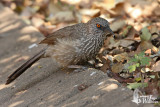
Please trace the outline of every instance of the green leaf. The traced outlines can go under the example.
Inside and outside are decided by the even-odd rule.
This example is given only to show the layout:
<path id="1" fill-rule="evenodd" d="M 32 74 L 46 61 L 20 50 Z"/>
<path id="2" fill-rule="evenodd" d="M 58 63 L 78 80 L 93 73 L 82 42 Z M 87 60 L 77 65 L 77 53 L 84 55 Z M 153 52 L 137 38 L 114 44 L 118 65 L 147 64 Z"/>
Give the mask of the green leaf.
<path id="1" fill-rule="evenodd" d="M 147 87 L 148 85 L 148 83 L 128 83 L 127 87 L 130 89 L 134 89 L 142 87 Z"/>
<path id="2" fill-rule="evenodd" d="M 149 64 L 151 60 L 150 58 L 146 57 L 145 57 L 141 59 L 140 62 L 142 66 L 149 65 Z"/>
<path id="3" fill-rule="evenodd" d="M 143 27 L 141 31 L 142 33 L 140 36 L 141 40 L 143 41 L 147 41 L 151 39 L 151 34 L 147 28 L 148 27 L 144 27 L 144 29 Z"/>
<path id="4" fill-rule="evenodd" d="M 133 66 L 129 66 L 128 68 L 130 73 L 131 73 L 136 70 L 136 67 L 132 65 Z"/>
<path id="5" fill-rule="evenodd" d="M 137 67 L 149 65 L 149 64 L 151 60 L 149 57 L 146 57 L 144 51 L 138 54 L 135 54 L 134 58 L 131 58 L 128 63 L 129 63 L 130 66 L 128 68 L 130 73 L 136 70 Z M 134 65 L 131 65 L 132 64 Z"/>
<path id="6" fill-rule="evenodd" d="M 134 62 L 136 62 L 136 64 L 139 60 L 135 58 L 131 58 L 129 62 L 129 63 Z"/>
<path id="7" fill-rule="evenodd" d="M 155 77 L 155 75 L 150 75 L 150 78 L 154 79 Z"/>
<path id="8" fill-rule="evenodd" d="M 135 59 L 137 59 L 138 61 L 139 58 L 137 54 L 135 54 Z"/>
<path id="9" fill-rule="evenodd" d="M 137 82 L 141 81 L 141 77 L 137 77 L 139 78 L 135 78 L 136 83 Z"/>
<path id="10" fill-rule="evenodd" d="M 137 63 L 128 67 L 130 73 L 136 70 L 137 67 L 139 67 L 139 63 Z"/>
<path id="11" fill-rule="evenodd" d="M 145 55 L 144 51 L 138 54 L 139 57 L 144 57 Z"/>

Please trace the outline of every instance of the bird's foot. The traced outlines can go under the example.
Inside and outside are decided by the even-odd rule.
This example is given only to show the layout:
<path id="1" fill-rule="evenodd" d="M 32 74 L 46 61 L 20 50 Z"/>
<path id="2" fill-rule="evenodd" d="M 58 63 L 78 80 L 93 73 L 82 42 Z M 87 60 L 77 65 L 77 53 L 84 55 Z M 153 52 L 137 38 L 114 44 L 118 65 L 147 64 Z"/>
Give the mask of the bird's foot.
<path id="1" fill-rule="evenodd" d="M 88 67 L 80 65 L 69 65 L 68 68 L 73 69 L 74 69 L 73 72 L 80 72 L 84 71 L 88 69 Z"/>

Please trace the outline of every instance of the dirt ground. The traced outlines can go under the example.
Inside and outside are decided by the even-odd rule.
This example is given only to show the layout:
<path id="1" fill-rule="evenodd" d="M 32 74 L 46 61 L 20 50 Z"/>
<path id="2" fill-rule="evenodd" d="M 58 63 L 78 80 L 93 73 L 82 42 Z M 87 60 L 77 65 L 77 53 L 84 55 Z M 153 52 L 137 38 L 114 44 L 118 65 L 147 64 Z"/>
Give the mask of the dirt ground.
<path id="1" fill-rule="evenodd" d="M 101 71 L 94 69 L 89 69 L 85 71 L 76 73 L 74 72 L 69 72 L 65 71 L 57 70 L 56 66 L 51 59 L 43 59 L 36 63 L 15 81 L 9 85 L 5 85 L 6 80 L 9 75 L 18 67 L 33 55 L 45 46 L 38 45 L 37 47 L 30 48 L 28 47 L 34 44 L 38 44 L 43 38 L 42 34 L 39 33 L 38 30 L 31 26 L 27 25 L 14 13 L 10 10 L 8 8 L 4 7 L 0 3 L 0 107 L 108 107 L 123 107 L 127 106 L 134 107 L 140 106 L 150 107 L 154 106 L 149 104 L 144 105 L 140 104 L 138 105 L 132 102 L 133 96 L 133 92 L 130 90 L 124 87 L 114 79 L 110 78 L 106 74 Z M 87 88 L 83 90 L 78 89 L 81 86 L 86 86 Z"/>

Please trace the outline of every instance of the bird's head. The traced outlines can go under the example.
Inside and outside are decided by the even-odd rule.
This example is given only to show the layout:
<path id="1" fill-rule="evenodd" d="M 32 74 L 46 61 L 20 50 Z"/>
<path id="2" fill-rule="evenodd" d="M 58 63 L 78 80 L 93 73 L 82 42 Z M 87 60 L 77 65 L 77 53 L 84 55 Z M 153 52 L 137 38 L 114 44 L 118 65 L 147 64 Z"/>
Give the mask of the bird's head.
<path id="1" fill-rule="evenodd" d="M 114 34 L 112 30 L 110 29 L 109 22 L 105 19 L 99 17 L 95 17 L 97 18 L 94 18 L 87 22 L 87 24 L 89 28 L 89 32 L 95 34 L 101 34 L 105 35 L 112 34 L 114 37 Z"/>

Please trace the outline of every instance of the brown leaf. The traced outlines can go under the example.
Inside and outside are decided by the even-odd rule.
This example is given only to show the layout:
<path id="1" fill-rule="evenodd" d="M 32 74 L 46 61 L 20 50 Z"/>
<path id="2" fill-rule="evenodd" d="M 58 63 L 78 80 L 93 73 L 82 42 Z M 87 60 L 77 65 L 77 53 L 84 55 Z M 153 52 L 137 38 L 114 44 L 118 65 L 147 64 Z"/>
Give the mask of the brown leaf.
<path id="1" fill-rule="evenodd" d="M 124 60 L 128 60 L 129 58 L 127 53 L 125 51 L 124 53 L 118 54 L 114 56 L 114 60 L 118 61 L 119 62 L 123 62 Z"/>
<path id="2" fill-rule="evenodd" d="M 119 54 L 124 53 L 124 49 L 122 48 L 116 47 L 118 48 L 116 48 L 109 52 L 110 54 L 115 55 Z"/>
<path id="3" fill-rule="evenodd" d="M 132 40 L 128 40 L 123 39 L 119 41 L 121 42 L 120 43 L 119 46 L 126 47 L 127 47 L 134 43 L 134 41 Z"/>
<path id="4" fill-rule="evenodd" d="M 155 10 L 154 11 L 155 15 L 160 16 L 160 6 L 157 6 Z"/>
<path id="5" fill-rule="evenodd" d="M 41 33 L 46 37 L 53 32 L 53 29 L 55 29 L 55 26 L 47 26 L 41 25 L 43 26 L 39 26 L 38 28 Z"/>
<path id="6" fill-rule="evenodd" d="M 101 60 L 103 64 L 103 65 L 100 69 L 104 72 L 106 73 L 109 68 L 110 70 L 110 65 L 111 61 L 102 57 L 101 56 Z"/>
<path id="7" fill-rule="evenodd" d="M 149 49 L 145 51 L 146 54 L 150 54 L 151 56 L 151 49 Z"/>
<path id="8" fill-rule="evenodd" d="M 151 42 L 147 41 L 142 41 L 138 47 L 136 51 L 139 52 L 144 51 L 150 49 L 152 49 L 153 46 Z"/>
<path id="9" fill-rule="evenodd" d="M 56 24 L 62 22 L 75 22 L 76 21 L 76 17 L 74 13 L 75 12 L 69 11 L 61 11 L 57 13 L 53 16 L 49 18 L 49 20 L 52 24 Z M 77 11 L 76 13 L 78 14 Z"/>
<path id="10" fill-rule="evenodd" d="M 20 15 L 21 17 L 26 18 L 30 18 L 35 12 L 33 8 L 29 7 L 25 7 Z"/>
<path id="11" fill-rule="evenodd" d="M 120 15 L 125 16 L 125 11 L 121 11 L 124 9 L 124 4 L 126 3 L 122 2 L 118 4 L 117 3 L 116 7 L 115 7 L 112 9 L 114 12 L 115 13 L 110 15 L 117 16 L 119 15 L 120 17 Z"/>
<path id="12" fill-rule="evenodd" d="M 112 23 L 111 24 L 110 26 L 113 32 L 117 31 L 125 26 L 126 24 L 124 19 L 121 19 L 117 20 Z"/>
<path id="13" fill-rule="evenodd" d="M 127 14 L 131 17 L 135 19 L 137 19 L 143 16 L 144 17 L 152 15 L 152 14 L 154 11 L 155 8 L 156 10 L 156 6 L 157 8 L 159 4 L 158 4 L 156 0 L 151 0 L 153 1 L 147 0 L 128 0 L 127 4 L 126 2 L 124 8 Z"/>
<path id="14" fill-rule="evenodd" d="M 116 41 L 113 37 L 109 37 L 111 38 L 107 39 L 107 41 L 105 41 L 105 47 L 108 48 L 113 49 L 111 48 L 118 47 L 120 43 L 120 41 Z"/>
<path id="15" fill-rule="evenodd" d="M 126 39 L 131 40 L 135 40 L 135 37 L 137 32 L 135 28 L 133 26 L 128 33 L 126 38 L 124 39 L 128 40 Z"/>
<path id="16" fill-rule="evenodd" d="M 160 50 L 158 48 L 153 45 L 152 44 L 150 41 L 141 41 L 141 42 L 136 51 L 138 52 L 145 51 L 149 49 L 150 49 L 154 52 L 156 53 Z"/>
<path id="17" fill-rule="evenodd" d="M 158 26 L 154 25 L 150 25 L 152 26 L 149 26 L 149 29 L 151 34 L 156 33 L 158 34 L 159 32 Z"/>
<path id="18" fill-rule="evenodd" d="M 123 66 L 122 62 L 118 63 L 117 63 L 112 66 L 112 69 L 111 67 L 112 72 L 116 73 L 120 73 L 122 71 L 124 64 Z"/>
<path id="19" fill-rule="evenodd" d="M 152 70 L 156 72 L 160 71 L 160 61 L 157 61 L 156 63 L 152 65 Z"/>
<path id="20" fill-rule="evenodd" d="M 107 71 L 107 75 L 108 73 L 109 77 L 112 77 L 116 80 L 121 83 L 133 83 L 134 81 L 134 79 L 129 79 L 131 78 L 127 79 L 122 77 L 117 73 L 111 72 L 112 71 Z"/>
<path id="21" fill-rule="evenodd" d="M 113 0 L 104 0 L 100 1 L 94 1 L 93 3 L 94 7 L 100 7 L 106 10 L 111 10 L 109 9 L 115 8 L 116 5 L 120 3 L 124 2 L 124 0 L 115 0 L 117 1 Z"/>
<path id="22" fill-rule="evenodd" d="M 44 22 L 45 21 L 40 18 L 36 17 L 32 17 L 31 22 L 33 26 L 37 27 L 41 26 Z"/>
<path id="23" fill-rule="evenodd" d="M 92 17 L 99 16 L 100 14 L 100 9 L 83 9 L 79 10 L 82 15 L 84 15 Z"/>
<path id="24" fill-rule="evenodd" d="M 159 92 L 158 88 L 157 84 L 158 86 L 157 81 L 154 82 L 148 82 L 148 86 L 144 88 L 144 89 L 146 93 L 146 94 L 151 95 L 155 96 L 153 97 L 158 97 Z"/>

